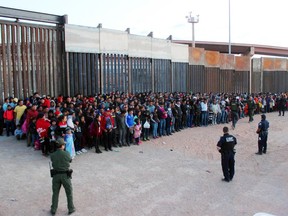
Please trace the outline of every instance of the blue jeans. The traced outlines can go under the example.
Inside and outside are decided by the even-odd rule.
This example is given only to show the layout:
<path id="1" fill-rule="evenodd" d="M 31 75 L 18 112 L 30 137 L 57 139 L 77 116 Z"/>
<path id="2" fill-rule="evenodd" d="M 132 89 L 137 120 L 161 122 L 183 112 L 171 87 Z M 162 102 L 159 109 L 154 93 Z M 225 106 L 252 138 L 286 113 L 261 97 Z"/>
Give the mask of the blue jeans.
<path id="1" fill-rule="evenodd" d="M 159 136 L 161 136 L 165 134 L 165 132 L 164 132 L 166 128 L 166 119 L 160 119 L 160 125 L 159 132 Z"/>
<path id="2" fill-rule="evenodd" d="M 157 137 L 158 135 L 157 131 L 158 129 L 158 123 L 152 123 L 153 131 L 153 138 Z"/>
<path id="3" fill-rule="evenodd" d="M 187 127 L 192 127 L 193 115 L 189 114 L 187 116 L 186 123 Z"/>
<path id="4" fill-rule="evenodd" d="M 201 126 L 207 126 L 208 124 L 207 119 L 208 115 L 206 114 L 209 112 L 205 111 L 201 111 Z"/>
<path id="5" fill-rule="evenodd" d="M 221 113 L 221 123 L 226 123 L 227 121 L 227 115 L 226 110 L 222 110 Z"/>

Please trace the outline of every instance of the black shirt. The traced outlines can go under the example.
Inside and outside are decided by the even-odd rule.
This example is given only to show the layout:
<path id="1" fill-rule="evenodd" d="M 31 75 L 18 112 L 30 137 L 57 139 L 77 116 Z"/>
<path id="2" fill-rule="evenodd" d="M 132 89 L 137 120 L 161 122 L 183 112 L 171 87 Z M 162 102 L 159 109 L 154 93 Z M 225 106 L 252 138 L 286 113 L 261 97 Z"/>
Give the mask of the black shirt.
<path id="1" fill-rule="evenodd" d="M 233 151 L 236 144 L 237 144 L 237 140 L 234 136 L 230 135 L 227 133 L 225 134 L 221 137 L 220 138 L 220 139 L 217 144 L 217 146 L 221 148 L 221 152 L 229 151 Z"/>

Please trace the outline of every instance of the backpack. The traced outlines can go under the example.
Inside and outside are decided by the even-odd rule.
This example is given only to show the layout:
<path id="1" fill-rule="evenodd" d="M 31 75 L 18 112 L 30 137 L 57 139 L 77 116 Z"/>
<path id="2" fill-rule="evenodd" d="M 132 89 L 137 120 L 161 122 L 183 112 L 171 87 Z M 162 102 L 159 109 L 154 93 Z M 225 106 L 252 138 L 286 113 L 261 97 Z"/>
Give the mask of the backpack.
<path id="1" fill-rule="evenodd" d="M 106 124 L 105 128 L 107 129 L 111 129 L 112 127 L 112 125 L 110 117 L 106 117 Z"/>

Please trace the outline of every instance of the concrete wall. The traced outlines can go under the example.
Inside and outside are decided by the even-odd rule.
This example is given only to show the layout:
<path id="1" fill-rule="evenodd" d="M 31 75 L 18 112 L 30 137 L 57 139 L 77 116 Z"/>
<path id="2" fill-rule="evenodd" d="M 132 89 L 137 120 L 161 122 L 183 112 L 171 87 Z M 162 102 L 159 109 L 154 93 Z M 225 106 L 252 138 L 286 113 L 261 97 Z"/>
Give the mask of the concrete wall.
<path id="1" fill-rule="evenodd" d="M 66 24 L 65 27 L 65 51 L 68 52 L 91 53 L 108 53 L 129 55 L 131 57 L 151 58 L 156 59 L 165 59 L 170 60 L 173 62 L 184 62 L 188 63 L 188 45 L 185 45 L 173 43 L 170 40 L 158 39 L 147 36 L 142 36 L 129 34 L 126 32 L 94 27 L 88 27 Z"/>
<path id="2" fill-rule="evenodd" d="M 286 89 L 286 83 L 281 81 L 288 79 L 287 70 L 288 72 L 288 60 L 284 58 L 267 58 L 253 59 L 252 66 L 250 56 L 240 56 L 225 54 L 215 51 L 204 50 L 203 48 L 193 48 L 186 45 L 173 43 L 169 40 L 162 39 L 158 39 L 148 36 L 133 35 L 126 32 L 101 28 L 80 26 L 67 24 L 65 26 L 65 51 L 69 53 L 76 53 L 111 54 L 118 54 L 122 56 L 126 55 L 130 58 L 151 59 L 161 60 L 165 61 L 168 60 L 175 63 L 185 63 L 196 67 L 187 74 L 195 79 L 202 77 L 199 83 L 199 89 L 209 90 L 212 84 L 207 83 L 205 88 L 201 84 L 218 77 L 220 81 L 215 88 L 225 89 L 233 91 L 237 89 L 254 92 L 259 92 L 265 89 L 272 90 Z M 160 63 L 158 70 L 168 70 L 165 64 Z M 195 86 L 191 80 L 187 79 L 188 86 Z M 238 87 L 234 90 L 232 85 L 236 86 L 236 83 Z M 229 81 L 230 77 L 233 80 L 234 84 Z M 173 72 L 180 70 L 181 66 Z M 278 85 L 281 85 L 281 88 L 277 87 Z"/>

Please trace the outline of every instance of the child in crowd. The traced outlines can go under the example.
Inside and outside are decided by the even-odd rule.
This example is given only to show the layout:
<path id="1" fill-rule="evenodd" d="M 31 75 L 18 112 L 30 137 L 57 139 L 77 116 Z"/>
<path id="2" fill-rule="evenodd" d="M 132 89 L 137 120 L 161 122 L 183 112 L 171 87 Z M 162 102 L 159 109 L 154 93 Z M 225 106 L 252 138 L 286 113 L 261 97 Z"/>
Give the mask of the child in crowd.
<path id="1" fill-rule="evenodd" d="M 10 134 L 11 131 L 12 135 L 14 135 L 15 126 L 14 121 L 14 112 L 10 104 L 7 106 L 7 110 L 5 111 L 3 116 L 5 121 L 6 127 L 6 131 L 8 137 Z"/>
<path id="2" fill-rule="evenodd" d="M 57 119 L 53 118 L 50 121 L 51 125 L 48 130 L 48 133 L 50 145 L 50 153 L 51 153 L 57 150 L 56 142 L 57 138 L 56 134 L 57 124 Z"/>
<path id="3" fill-rule="evenodd" d="M 139 118 L 137 118 L 136 120 L 135 118 L 136 123 L 134 127 L 134 137 L 136 145 L 139 145 L 140 144 L 140 140 L 141 132 L 142 128 L 141 123 Z"/>
<path id="4" fill-rule="evenodd" d="M 81 144 L 82 136 L 83 136 L 81 124 L 80 126 L 79 121 L 80 120 L 76 119 L 74 121 L 74 143 L 76 154 L 79 155 L 79 154 L 87 152 L 88 151 L 84 148 L 82 148 Z"/>
<path id="5" fill-rule="evenodd" d="M 30 142 L 26 145 L 28 146 L 32 146 L 30 147 L 34 148 L 35 141 L 38 140 L 38 134 L 36 128 L 36 117 L 33 117 L 31 120 L 31 121 L 28 128 L 28 132 L 30 139 L 29 137 Z"/>
<path id="6" fill-rule="evenodd" d="M 75 150 L 73 136 L 72 130 L 68 127 L 67 127 L 65 131 L 66 133 L 64 137 L 65 143 L 66 141 L 65 149 L 68 153 L 69 152 L 70 155 L 73 160 L 74 158 L 76 154 L 75 155 Z"/>
<path id="7" fill-rule="evenodd" d="M 19 140 L 23 138 L 23 133 L 21 127 L 21 126 L 19 123 L 16 127 L 16 129 L 14 133 L 15 136 L 17 140 Z"/>

